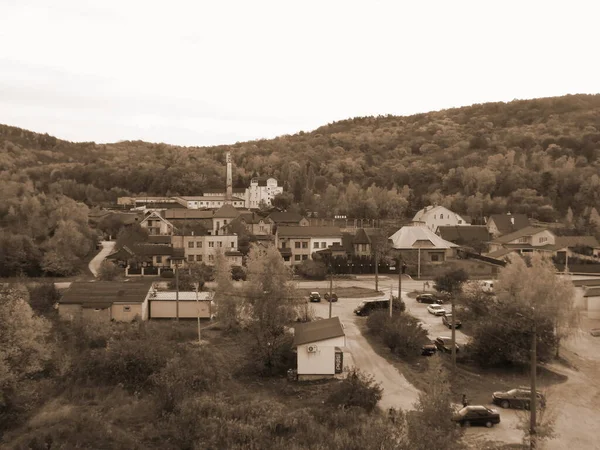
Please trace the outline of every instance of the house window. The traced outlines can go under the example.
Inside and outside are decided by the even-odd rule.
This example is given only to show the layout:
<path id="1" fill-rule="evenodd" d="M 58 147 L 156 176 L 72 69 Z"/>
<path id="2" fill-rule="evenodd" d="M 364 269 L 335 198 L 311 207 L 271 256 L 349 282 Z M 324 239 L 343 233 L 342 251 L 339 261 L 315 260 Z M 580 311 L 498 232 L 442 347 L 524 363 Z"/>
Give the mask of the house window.
<path id="1" fill-rule="evenodd" d="M 528 238 L 526 237 L 521 237 L 518 242 L 521 243 L 526 243 L 528 242 Z"/>
<path id="2" fill-rule="evenodd" d="M 440 219 L 443 219 L 443 214 L 440 214 Z"/>
<path id="3" fill-rule="evenodd" d="M 300 261 L 301 259 L 301 255 L 294 255 L 295 262 L 296 261 Z"/>
<path id="4" fill-rule="evenodd" d="M 319 248 L 319 242 L 314 242 L 313 247 L 317 249 Z"/>
<path id="5" fill-rule="evenodd" d="M 129 306 L 123 306 L 123 312 L 129 312 L 131 311 L 131 307 Z"/>
<path id="6" fill-rule="evenodd" d="M 230 245 L 231 248 L 235 248 L 235 243 L 233 242 L 231 242 Z"/>
<path id="7" fill-rule="evenodd" d="M 213 261 L 214 259 L 214 255 L 209 255 L 209 261 Z"/>
<path id="8" fill-rule="evenodd" d="M 432 262 L 436 262 L 440 261 L 439 256 L 438 254 L 431 254 L 431 260 Z"/>
<path id="9" fill-rule="evenodd" d="M 437 218 L 435 214 L 434 217 L 435 220 Z"/>
<path id="10" fill-rule="evenodd" d="M 548 240 L 548 238 L 546 237 L 541 237 L 539 240 L 540 243 L 547 242 Z"/>
<path id="11" fill-rule="evenodd" d="M 302 256 L 302 260 L 307 260 L 308 259 L 308 255 L 300 255 Z"/>
<path id="12" fill-rule="evenodd" d="M 202 248 L 202 243 L 201 241 L 197 241 L 196 243 L 196 247 L 198 248 Z"/>
<path id="13" fill-rule="evenodd" d="M 162 256 L 156 256 L 156 263 L 158 264 L 162 264 Z"/>
<path id="14" fill-rule="evenodd" d="M 189 241 L 188 244 L 188 248 L 192 248 L 194 247 L 194 243 L 193 241 Z"/>
<path id="15" fill-rule="evenodd" d="M 290 257 L 288 256 L 284 256 L 284 261 L 288 262 L 290 261 Z"/>
<path id="16" fill-rule="evenodd" d="M 302 247 L 303 249 L 307 249 L 308 247 L 308 242 L 302 242 Z"/>
<path id="17" fill-rule="evenodd" d="M 202 262 L 203 258 L 203 255 L 196 255 L 196 261 L 198 262 Z"/>
<path id="18" fill-rule="evenodd" d="M 222 241 L 218 241 L 218 247 L 223 247 L 223 242 Z"/>
<path id="19" fill-rule="evenodd" d="M 260 230 L 260 232 L 264 232 L 265 231 L 264 226 L 261 225 L 259 228 Z"/>
<path id="20" fill-rule="evenodd" d="M 227 225 L 227 221 L 228 220 L 224 219 L 223 224 L 224 226 Z"/>
<path id="21" fill-rule="evenodd" d="M 327 243 L 325 242 L 321 242 L 321 248 L 325 249 L 326 247 L 327 249 Z"/>
<path id="22" fill-rule="evenodd" d="M 301 243 L 299 242 L 295 242 L 295 248 L 298 249 L 301 247 Z"/>
<path id="23" fill-rule="evenodd" d="M 194 255 L 188 255 L 188 262 L 193 262 L 194 260 Z"/>
<path id="24" fill-rule="evenodd" d="M 214 241 L 210 241 L 209 243 L 209 247 L 212 248 L 214 248 Z"/>

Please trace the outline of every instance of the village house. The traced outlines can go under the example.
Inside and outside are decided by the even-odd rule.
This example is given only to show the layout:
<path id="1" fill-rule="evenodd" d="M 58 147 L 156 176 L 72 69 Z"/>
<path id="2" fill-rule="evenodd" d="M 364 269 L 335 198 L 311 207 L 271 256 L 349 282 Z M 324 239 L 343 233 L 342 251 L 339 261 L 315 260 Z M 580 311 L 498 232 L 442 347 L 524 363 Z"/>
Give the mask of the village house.
<path id="1" fill-rule="evenodd" d="M 164 218 L 156 211 L 152 211 L 140 222 L 140 226 L 147 231 L 149 235 L 172 235 L 174 228 L 173 224 Z"/>
<path id="2" fill-rule="evenodd" d="M 267 217 L 269 219 L 273 222 L 275 228 L 282 226 L 309 226 L 310 224 L 309 220 L 301 215 L 296 213 L 290 212 L 280 212 L 276 211 L 269 214 Z"/>
<path id="3" fill-rule="evenodd" d="M 490 251 L 486 256 L 493 258 L 502 258 L 511 253 L 516 253 L 523 255 L 539 252 L 546 254 L 546 256 L 552 256 L 555 251 L 555 235 L 549 229 L 537 227 L 529 226 L 505 235 L 499 236 L 490 242 Z"/>
<path id="4" fill-rule="evenodd" d="M 242 254 L 238 250 L 238 236 L 234 234 L 220 234 L 218 235 L 177 235 L 172 237 L 172 242 L 173 248 L 183 250 L 184 256 L 184 267 L 193 263 L 204 263 L 208 265 L 214 265 L 216 251 L 221 250 L 232 265 L 242 266 Z"/>
<path id="5" fill-rule="evenodd" d="M 505 214 L 494 214 L 489 216 L 486 222 L 486 226 L 490 234 L 495 238 L 504 235 L 509 234 L 530 226 L 530 222 L 526 215 L 522 214 L 514 214 L 509 213 Z"/>
<path id="6" fill-rule="evenodd" d="M 245 229 L 248 233 L 257 236 L 267 236 L 272 235 L 273 231 L 273 227 L 274 223 L 271 219 L 267 217 L 263 217 L 259 215 L 255 212 L 240 213 L 240 216 L 232 222 L 237 222 L 241 224 Z"/>
<path id="7" fill-rule="evenodd" d="M 445 240 L 466 248 L 470 248 L 478 253 L 486 253 L 489 247 L 489 243 L 492 238 L 486 226 L 478 225 L 472 225 L 467 227 L 463 226 L 439 226 L 436 232 L 436 234 Z"/>
<path id="8" fill-rule="evenodd" d="M 325 249 L 336 244 L 341 246 L 342 242 L 342 234 L 339 227 L 322 227 L 300 226 L 284 226 L 277 229 L 275 243 L 287 265 L 298 265 L 305 260 L 312 259 L 312 254 L 322 249 Z"/>
<path id="9" fill-rule="evenodd" d="M 565 262 L 567 257 L 570 258 L 577 258 L 581 260 L 600 261 L 600 244 L 595 236 L 555 236 L 555 254 L 557 257 L 558 261 Z"/>
<path id="10" fill-rule="evenodd" d="M 343 373 L 343 348 L 346 344 L 345 334 L 339 317 L 332 318 L 297 324 L 294 328 L 294 338 L 293 345 L 296 349 L 297 355 L 297 368 L 298 380 L 302 381 L 333 377 L 336 373 Z"/>
<path id="11" fill-rule="evenodd" d="M 175 249 L 171 243 L 161 242 L 155 244 L 152 240 L 148 242 L 136 242 L 125 244 L 107 256 L 106 259 L 113 262 L 120 267 L 127 268 L 127 274 L 138 274 L 155 275 L 159 274 L 161 269 L 173 269 L 175 262 L 183 258 L 184 254 L 182 250 Z M 169 236 L 164 237 L 170 240 Z"/>
<path id="12" fill-rule="evenodd" d="M 139 279 L 134 281 L 120 282 L 110 281 L 72 282 L 69 288 L 65 291 L 58 303 L 58 312 L 61 319 L 71 320 L 81 318 L 91 320 L 97 320 L 105 322 L 114 321 L 130 322 L 135 319 L 148 320 L 148 300 L 152 290 L 152 282 Z"/>
<path id="13" fill-rule="evenodd" d="M 223 234 L 227 232 L 228 225 L 235 219 L 240 216 L 240 212 L 234 208 L 231 204 L 225 204 L 220 208 L 213 212 L 212 222 L 212 226 L 210 234 L 215 235 Z"/>
<path id="14" fill-rule="evenodd" d="M 464 218 L 448 209 L 442 206 L 435 205 L 431 206 L 427 206 L 416 213 L 411 223 L 412 226 L 423 226 L 429 229 L 430 231 L 435 232 L 439 226 L 469 226 L 471 223 L 466 222 Z"/>

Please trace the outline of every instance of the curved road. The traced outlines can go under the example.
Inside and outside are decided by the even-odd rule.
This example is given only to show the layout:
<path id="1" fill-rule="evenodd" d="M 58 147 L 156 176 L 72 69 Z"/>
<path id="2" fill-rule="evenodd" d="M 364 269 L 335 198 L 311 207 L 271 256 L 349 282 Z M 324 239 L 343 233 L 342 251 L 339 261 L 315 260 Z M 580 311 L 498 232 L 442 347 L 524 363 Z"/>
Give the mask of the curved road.
<path id="1" fill-rule="evenodd" d="M 115 241 L 102 241 L 101 243 L 102 247 L 101 251 L 91 260 L 89 264 L 89 268 L 94 277 L 97 277 L 99 268 L 102 262 L 113 250 L 115 245 Z"/>

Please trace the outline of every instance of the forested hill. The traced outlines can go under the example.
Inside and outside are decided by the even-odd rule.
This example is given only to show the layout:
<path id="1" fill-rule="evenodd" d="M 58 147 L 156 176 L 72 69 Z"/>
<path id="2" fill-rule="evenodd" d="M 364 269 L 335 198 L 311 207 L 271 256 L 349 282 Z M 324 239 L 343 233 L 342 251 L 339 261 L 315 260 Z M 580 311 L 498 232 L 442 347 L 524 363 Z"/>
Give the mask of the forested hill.
<path id="1" fill-rule="evenodd" d="M 13 191 L 18 195 L 41 193 L 60 193 L 91 206 L 114 201 L 118 195 L 137 194 L 162 195 L 199 195 L 203 188 L 221 187 L 224 182 L 224 152 L 231 149 L 234 160 L 234 183 L 245 187 L 252 175 L 275 176 L 293 196 L 300 209 L 319 212 L 322 216 L 335 213 L 358 217 L 407 217 L 424 205 L 436 202 L 468 215 L 477 216 L 506 211 L 521 212 L 545 220 L 564 218 L 570 206 L 576 218 L 600 204 L 600 95 L 573 95 L 562 97 L 477 105 L 404 117 L 386 116 L 357 118 L 333 123 L 309 132 L 218 147 L 184 147 L 128 141 L 112 144 L 74 143 L 0 124 L 0 182 L 28 184 L 29 189 Z M 0 204 L 0 219 L 9 212 Z"/>

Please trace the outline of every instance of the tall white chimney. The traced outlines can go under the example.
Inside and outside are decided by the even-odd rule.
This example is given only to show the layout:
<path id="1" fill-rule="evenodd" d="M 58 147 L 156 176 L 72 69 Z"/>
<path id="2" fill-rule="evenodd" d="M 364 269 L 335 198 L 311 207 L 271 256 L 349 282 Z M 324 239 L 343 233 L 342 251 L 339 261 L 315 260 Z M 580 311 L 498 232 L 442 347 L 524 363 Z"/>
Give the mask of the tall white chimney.
<path id="1" fill-rule="evenodd" d="M 226 198 L 224 203 L 227 204 L 231 204 L 232 202 L 232 168 L 231 157 L 230 152 L 227 152 L 226 157 L 227 170 L 226 179 Z"/>

